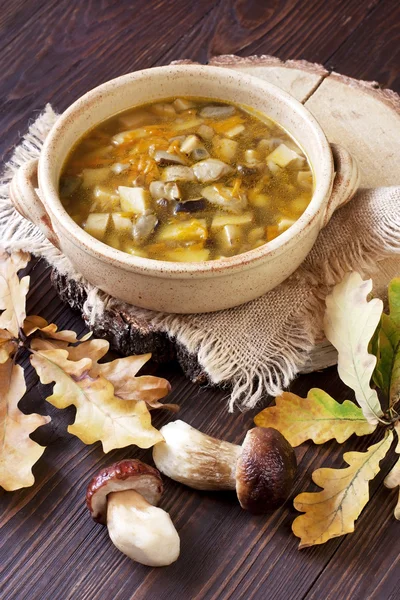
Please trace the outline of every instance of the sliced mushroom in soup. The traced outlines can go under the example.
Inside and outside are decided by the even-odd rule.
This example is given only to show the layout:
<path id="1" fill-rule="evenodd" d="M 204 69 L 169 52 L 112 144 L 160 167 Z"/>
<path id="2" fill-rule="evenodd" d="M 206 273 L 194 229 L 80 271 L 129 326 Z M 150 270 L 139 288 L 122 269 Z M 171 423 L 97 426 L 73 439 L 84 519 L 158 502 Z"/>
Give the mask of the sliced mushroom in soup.
<path id="1" fill-rule="evenodd" d="M 312 169 L 305 153 L 287 131 L 264 115 L 244 106 L 203 98 L 182 97 L 162 100 L 125 111 L 105 121 L 84 135 L 72 150 L 65 163 L 60 180 L 59 192 L 64 206 L 74 221 L 89 234 L 108 245 L 133 255 L 158 260 L 196 262 L 226 258 L 252 250 L 269 242 L 290 227 L 303 213 L 311 201 L 314 185 Z"/>

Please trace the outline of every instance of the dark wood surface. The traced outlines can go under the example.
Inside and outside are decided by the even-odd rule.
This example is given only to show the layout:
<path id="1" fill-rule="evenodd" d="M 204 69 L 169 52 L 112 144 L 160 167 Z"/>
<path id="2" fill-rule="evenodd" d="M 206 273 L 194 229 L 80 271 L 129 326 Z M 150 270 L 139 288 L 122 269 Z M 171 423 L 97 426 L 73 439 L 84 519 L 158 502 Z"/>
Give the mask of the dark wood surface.
<path id="1" fill-rule="evenodd" d="M 367 439 L 352 439 L 342 448 L 332 442 L 317 448 L 306 443 L 298 449 L 299 471 L 292 496 L 283 509 L 265 517 L 253 517 L 241 510 L 232 494 L 198 493 L 167 480 L 163 507 L 169 511 L 181 536 L 182 551 L 179 561 L 167 569 L 149 569 L 129 561 L 110 544 L 105 529 L 91 521 L 84 505 L 85 486 L 94 471 L 116 459 L 132 456 L 151 461 L 151 452 L 126 449 L 103 455 L 99 444 L 87 447 L 66 432 L 66 425 L 73 417 L 73 411 L 58 411 L 43 401 L 49 391 L 38 385 L 32 371 L 27 371 L 28 392 L 22 403 L 24 410 L 50 413 L 54 421 L 37 433 L 37 439 L 49 446 L 34 469 L 36 484 L 31 488 L 12 493 L 1 492 L 0 598 L 24 600 L 129 600 L 253 599 L 266 600 L 355 599 L 394 600 L 400 598 L 399 526 L 392 516 L 397 491 L 388 491 L 381 484 L 392 463 L 385 461 L 381 472 L 371 485 L 371 500 L 358 521 L 355 533 L 314 548 L 297 551 L 298 540 L 291 534 L 291 523 L 296 514 L 291 499 L 301 490 L 310 489 L 310 473 L 319 466 L 342 466 L 342 450 L 367 448 Z M 1 0 L 0 5 L 0 54 L 1 82 L 0 123 L 2 156 L 5 161 L 29 122 L 48 101 L 60 112 L 88 89 L 121 74 L 183 58 L 206 62 L 212 55 L 230 53 L 246 56 L 253 54 L 273 54 L 281 58 L 305 58 L 356 78 L 375 80 L 399 92 L 400 6 L 396 0 L 313 0 L 275 0 L 271 1 L 247 0 L 159 1 L 65 0 Z M 242 441 L 255 413 L 227 413 L 226 391 L 198 387 L 186 380 L 174 362 L 157 369 L 157 373 L 170 379 L 173 389 L 170 401 L 181 404 L 180 418 L 209 433 L 236 443 Z M 29 267 L 32 283 L 28 301 L 29 312 L 38 313 L 64 327 L 85 330 L 80 316 L 62 304 L 51 286 L 48 269 L 36 261 Z M 291 388 L 304 396 L 310 387 L 321 386 L 341 401 L 348 395 L 333 369 L 298 378 Z M 160 412 L 155 419 L 156 426 L 167 422 L 170 415 Z"/>

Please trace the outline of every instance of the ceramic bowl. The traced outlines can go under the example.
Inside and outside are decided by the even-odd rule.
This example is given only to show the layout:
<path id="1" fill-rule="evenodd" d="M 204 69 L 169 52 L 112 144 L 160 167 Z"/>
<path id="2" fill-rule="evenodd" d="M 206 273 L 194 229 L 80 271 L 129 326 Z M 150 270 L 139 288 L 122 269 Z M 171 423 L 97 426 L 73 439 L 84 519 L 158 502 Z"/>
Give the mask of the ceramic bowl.
<path id="1" fill-rule="evenodd" d="M 16 174 L 11 184 L 12 201 L 19 212 L 40 227 L 46 237 L 68 257 L 78 271 L 90 282 L 111 295 L 134 305 L 159 311 L 179 313 L 209 312 L 229 308 L 249 301 L 272 289 L 293 273 L 310 251 L 320 230 L 327 224 L 334 210 L 348 201 L 357 189 L 359 178 L 357 165 L 345 149 L 330 146 L 319 124 L 304 106 L 281 89 L 260 79 L 228 69 L 194 65 L 174 65 L 135 72 L 110 81 L 85 94 L 60 116 L 47 137 L 39 159 L 26 164 Z M 181 263 L 160 261 L 133 256 L 108 246 L 89 235 L 71 219 L 61 204 L 58 192 L 59 179 L 63 164 L 71 149 L 83 134 L 104 120 L 119 112 L 141 104 L 175 96 L 200 96 L 244 104 L 264 113 L 284 127 L 304 149 L 313 168 L 315 183 L 313 198 L 303 215 L 284 233 L 261 247 L 226 259 L 199 263 Z"/>

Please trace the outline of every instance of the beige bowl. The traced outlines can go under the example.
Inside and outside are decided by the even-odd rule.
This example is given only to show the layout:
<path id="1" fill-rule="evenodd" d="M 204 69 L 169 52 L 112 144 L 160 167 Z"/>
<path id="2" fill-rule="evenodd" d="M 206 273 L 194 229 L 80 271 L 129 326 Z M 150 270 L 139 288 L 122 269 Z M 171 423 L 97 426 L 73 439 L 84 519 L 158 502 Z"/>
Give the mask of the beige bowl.
<path id="1" fill-rule="evenodd" d="M 145 70 L 123 76 L 103 84 L 81 97 L 60 117 L 48 135 L 39 160 L 28 163 L 17 172 L 11 184 L 11 198 L 18 211 L 26 218 L 38 225 L 49 240 L 61 250 L 87 280 L 111 295 L 134 305 L 160 311 L 180 313 L 207 312 L 235 306 L 260 296 L 286 279 L 302 262 L 312 247 L 321 228 L 327 224 L 334 210 L 349 200 L 357 189 L 359 178 L 357 166 L 347 151 L 336 146 L 332 149 L 318 123 L 303 105 L 279 88 L 252 76 L 217 67 L 190 65 L 176 65 Z M 132 256 L 112 248 L 90 236 L 73 221 L 62 206 L 58 193 L 59 176 L 64 162 L 71 148 L 85 132 L 116 113 L 134 106 L 164 98 L 189 95 L 214 98 L 244 104 L 263 112 L 289 131 L 306 152 L 312 165 L 315 178 L 315 189 L 312 200 L 305 212 L 289 229 L 272 241 L 256 249 L 227 259 L 198 263 L 174 263 Z"/>

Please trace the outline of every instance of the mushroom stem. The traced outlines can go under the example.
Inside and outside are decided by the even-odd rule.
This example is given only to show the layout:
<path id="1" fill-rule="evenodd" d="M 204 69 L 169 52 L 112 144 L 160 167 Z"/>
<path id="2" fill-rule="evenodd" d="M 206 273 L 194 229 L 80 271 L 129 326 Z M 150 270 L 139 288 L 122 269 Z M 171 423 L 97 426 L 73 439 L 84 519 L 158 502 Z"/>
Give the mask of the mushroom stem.
<path id="1" fill-rule="evenodd" d="M 108 495 L 107 510 L 107 526 L 110 538 L 116 547 L 131 559 L 148 566 L 166 566 L 177 560 L 180 550 L 180 540 L 177 532 L 167 512 L 148 503 L 141 494 L 133 490 L 127 490 L 118 492 L 113 492 Z"/>
<path id="2" fill-rule="evenodd" d="M 153 449 L 153 459 L 158 469 L 171 478 L 179 482 L 199 490 L 236 490 L 236 465 L 242 450 L 241 446 L 222 441 L 202 433 L 181 420 L 177 420 L 166 425 L 160 429 L 165 441 L 155 445 Z"/>

